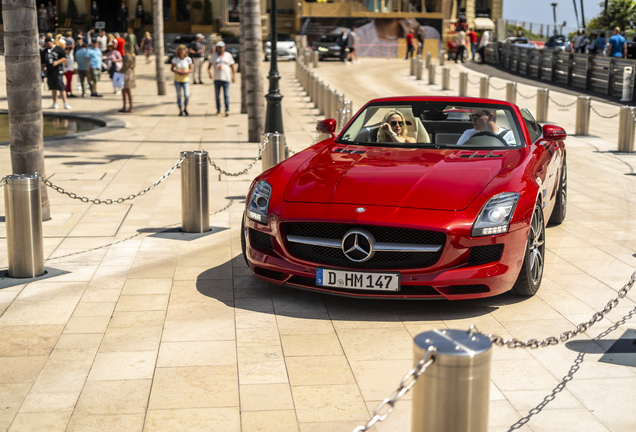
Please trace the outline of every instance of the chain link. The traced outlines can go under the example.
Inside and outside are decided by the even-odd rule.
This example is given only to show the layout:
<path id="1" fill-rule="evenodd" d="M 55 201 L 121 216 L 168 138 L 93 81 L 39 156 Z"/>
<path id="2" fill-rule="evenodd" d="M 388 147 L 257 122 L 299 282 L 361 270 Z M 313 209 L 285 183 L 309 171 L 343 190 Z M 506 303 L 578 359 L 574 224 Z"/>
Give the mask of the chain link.
<path id="1" fill-rule="evenodd" d="M 1 180 L 0 178 L 0 188 L 2 188 L 7 182 L 7 177 L 5 176 L 4 178 L 3 176 Z"/>
<path id="2" fill-rule="evenodd" d="M 475 82 L 471 81 L 469 77 L 467 77 L 467 81 L 471 84 L 476 85 L 480 84 L 480 81 L 478 80 Z"/>
<path id="3" fill-rule="evenodd" d="M 520 90 L 516 90 L 516 93 L 520 96 L 525 99 L 531 99 L 537 96 L 535 95 L 537 94 L 534 94 L 530 96 L 526 96 L 522 94 L 522 93 L 518 91 Z"/>
<path id="4" fill-rule="evenodd" d="M 365 425 L 361 425 L 355 428 L 352 432 L 363 432 L 368 431 L 375 423 L 385 421 L 395 409 L 395 404 L 414 386 L 418 379 L 424 372 L 435 360 L 434 355 L 436 351 L 436 347 L 430 346 L 427 350 L 425 354 L 415 367 L 410 370 L 402 379 L 398 387 L 389 397 L 384 399 L 374 410 L 371 419 Z"/>
<path id="5" fill-rule="evenodd" d="M 611 119 L 617 117 L 620 113 L 620 111 L 617 113 L 613 115 L 607 116 L 602 114 L 597 111 L 591 103 L 590 102 L 590 107 L 593 112 L 600 117 L 606 119 Z"/>
<path id="6" fill-rule="evenodd" d="M 553 99 L 551 96 L 548 96 L 550 101 L 551 101 L 557 105 L 557 106 L 564 107 L 569 107 L 575 104 L 576 102 L 576 100 L 571 103 L 567 104 L 562 104 Z"/>
<path id="7" fill-rule="evenodd" d="M 589 321 L 577 325 L 575 329 L 561 333 L 558 337 L 552 336 L 546 338 L 540 341 L 535 339 L 530 339 L 525 341 L 521 341 L 515 338 L 505 339 L 498 335 L 490 334 L 488 336 L 493 344 L 501 347 L 506 346 L 509 348 L 536 348 L 554 345 L 564 342 L 581 333 L 585 332 L 596 323 L 600 321 L 613 309 L 618 305 L 621 299 L 625 298 L 636 280 L 636 272 L 634 272 L 631 277 L 629 282 L 620 289 L 617 296 L 608 302 L 601 312 L 595 312 Z"/>
<path id="8" fill-rule="evenodd" d="M 505 88 L 505 84 L 504 86 L 500 88 L 495 86 L 490 82 L 488 83 L 490 87 L 496 90 L 504 90 Z"/>
<path id="9" fill-rule="evenodd" d="M 80 196 L 74 193 L 66 191 L 65 189 L 52 183 L 49 179 L 42 177 L 44 184 L 61 194 L 69 196 L 72 199 L 77 199 L 84 203 L 103 204 L 107 204 L 122 203 L 128 200 L 132 200 L 149 192 L 163 182 L 178 168 L 185 158 L 183 155 L 166 173 L 148 187 L 134 194 L 129 195 L 125 197 L 114 199 L 107 199 L 103 200 L 98 198 L 92 199 L 84 196 Z"/>
<path id="10" fill-rule="evenodd" d="M 233 177 L 237 177 L 246 174 L 258 161 L 260 159 L 269 139 L 269 135 L 265 135 L 265 138 L 263 144 L 259 148 L 258 154 L 248 166 L 239 172 L 233 173 L 226 171 L 221 168 L 208 156 L 208 160 L 210 165 L 216 170 L 222 174 L 228 176 Z"/>

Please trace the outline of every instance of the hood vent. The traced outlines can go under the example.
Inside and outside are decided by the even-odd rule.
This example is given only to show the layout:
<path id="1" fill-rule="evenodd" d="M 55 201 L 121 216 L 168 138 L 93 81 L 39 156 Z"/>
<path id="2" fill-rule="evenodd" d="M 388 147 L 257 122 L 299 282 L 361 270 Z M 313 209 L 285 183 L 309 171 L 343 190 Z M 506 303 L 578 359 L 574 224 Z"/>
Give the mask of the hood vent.
<path id="1" fill-rule="evenodd" d="M 367 150 L 359 150 L 360 148 L 361 147 L 357 147 L 347 146 L 343 148 L 338 148 L 334 149 L 335 154 L 336 153 L 340 153 L 359 154 L 363 154 L 367 152 Z"/>
<path id="2" fill-rule="evenodd" d="M 465 153 L 460 155 L 459 158 L 477 159 L 480 158 L 498 158 L 502 157 L 504 153 L 500 152 L 495 153 L 495 151 L 485 152 L 487 151 L 475 151 L 471 153 Z"/>

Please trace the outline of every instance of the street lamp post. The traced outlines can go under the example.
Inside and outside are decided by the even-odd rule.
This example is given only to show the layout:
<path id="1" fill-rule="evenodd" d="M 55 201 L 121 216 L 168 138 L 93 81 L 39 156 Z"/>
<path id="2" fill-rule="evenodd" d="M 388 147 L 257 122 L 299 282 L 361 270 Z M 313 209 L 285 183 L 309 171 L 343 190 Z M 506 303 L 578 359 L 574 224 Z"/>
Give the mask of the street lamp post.
<path id="1" fill-rule="evenodd" d="M 265 123 L 265 133 L 278 133 L 283 134 L 282 107 L 282 100 L 283 96 L 279 90 L 279 84 L 280 76 L 277 69 L 277 0 L 271 0 L 270 18 L 271 48 L 270 60 L 269 83 L 269 93 L 265 96 L 267 101 L 267 105 Z"/>

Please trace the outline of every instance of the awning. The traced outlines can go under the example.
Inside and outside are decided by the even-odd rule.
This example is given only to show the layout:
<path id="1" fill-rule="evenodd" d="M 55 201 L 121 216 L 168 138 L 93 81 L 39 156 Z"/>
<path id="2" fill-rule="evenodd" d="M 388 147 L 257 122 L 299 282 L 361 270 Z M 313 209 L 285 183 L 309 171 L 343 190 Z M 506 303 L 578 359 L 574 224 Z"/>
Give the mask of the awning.
<path id="1" fill-rule="evenodd" d="M 486 30 L 495 30 L 495 24 L 490 18 L 478 17 L 474 19 L 474 25 L 475 29 Z"/>

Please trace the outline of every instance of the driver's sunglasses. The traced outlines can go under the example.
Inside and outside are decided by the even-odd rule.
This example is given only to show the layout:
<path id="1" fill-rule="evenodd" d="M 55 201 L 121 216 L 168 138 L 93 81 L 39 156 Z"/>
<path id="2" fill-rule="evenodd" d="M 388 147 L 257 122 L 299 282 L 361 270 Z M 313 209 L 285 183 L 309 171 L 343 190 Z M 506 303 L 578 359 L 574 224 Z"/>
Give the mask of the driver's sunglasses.
<path id="1" fill-rule="evenodd" d="M 470 119 L 477 119 L 485 115 L 488 115 L 484 113 L 481 114 L 471 114 L 469 115 Z"/>
<path id="2" fill-rule="evenodd" d="M 403 127 L 404 125 L 404 121 L 391 121 L 390 124 L 393 127 L 398 126 Z"/>

